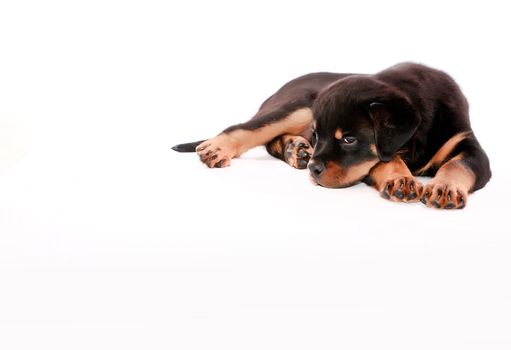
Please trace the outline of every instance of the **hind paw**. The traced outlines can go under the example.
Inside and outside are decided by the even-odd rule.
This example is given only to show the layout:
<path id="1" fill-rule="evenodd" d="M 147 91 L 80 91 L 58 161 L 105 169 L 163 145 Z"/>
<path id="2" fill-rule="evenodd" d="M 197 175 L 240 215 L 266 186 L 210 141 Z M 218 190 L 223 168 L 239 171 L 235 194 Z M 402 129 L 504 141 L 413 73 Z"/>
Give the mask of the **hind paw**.
<path id="1" fill-rule="evenodd" d="M 285 147 L 284 156 L 284 160 L 290 165 L 295 168 L 300 169 L 305 169 L 311 157 L 312 151 L 312 147 L 307 139 L 300 136 L 291 136 L 287 142 Z"/>

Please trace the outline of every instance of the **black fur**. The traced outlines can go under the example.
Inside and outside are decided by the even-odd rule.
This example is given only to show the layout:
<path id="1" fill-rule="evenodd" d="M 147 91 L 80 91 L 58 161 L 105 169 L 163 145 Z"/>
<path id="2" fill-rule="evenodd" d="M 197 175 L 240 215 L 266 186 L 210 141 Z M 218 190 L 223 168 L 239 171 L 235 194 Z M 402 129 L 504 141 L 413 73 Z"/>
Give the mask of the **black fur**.
<path id="1" fill-rule="evenodd" d="M 315 147 L 312 156 L 311 177 L 318 177 L 321 171 L 334 167 L 338 174 L 332 177 L 337 178 L 347 170 L 365 163 L 388 162 L 398 155 L 412 173 L 420 172 L 444 144 L 455 135 L 462 133 L 468 136 L 455 146 L 441 164 L 435 164 L 424 171 L 423 175 L 433 176 L 444 163 L 457 156 L 464 166 L 473 172 L 476 178 L 470 192 L 483 188 L 492 176 L 488 158 L 473 133 L 470 126 L 468 104 L 459 87 L 451 77 L 444 72 L 418 64 L 405 63 L 397 65 L 373 75 L 357 74 L 315 73 L 302 76 L 287 83 L 263 103 L 257 113 L 249 121 L 226 128 L 221 134 L 227 135 L 238 130 L 250 131 L 243 136 L 250 138 L 251 132 L 280 122 L 299 109 L 311 108 L 317 129 L 312 131 L 312 124 L 296 134 L 291 131 L 268 132 L 268 139 L 264 141 L 270 154 L 295 166 L 282 153 L 285 148 L 280 137 L 294 135 L 302 137 Z M 199 154 L 202 161 L 210 167 L 222 167 L 229 164 L 232 152 L 223 152 L 219 143 Z M 173 146 L 174 150 L 181 152 L 193 152 L 201 141 Z M 359 171 L 360 178 L 344 185 L 349 185 L 362 180 L 373 185 L 373 179 Z M 338 139 L 334 136 L 335 130 L 341 130 L 343 136 L 357 139 L 353 144 L 344 138 Z M 214 144 L 215 138 L 207 142 Z"/>
<path id="2" fill-rule="evenodd" d="M 379 158 L 383 161 L 388 161 L 398 153 L 412 172 L 424 166 L 447 140 L 459 133 L 471 131 L 467 102 L 459 87 L 451 77 L 441 71 L 417 64 L 405 63 L 390 68 L 374 75 L 354 75 L 337 81 L 322 92 L 316 100 L 313 108 L 315 119 L 319 129 L 324 129 L 330 133 L 337 128 L 347 131 L 361 132 L 369 127 L 373 129 Z M 458 144 L 446 161 L 463 152 L 462 162 L 476 174 L 476 182 L 472 191 L 482 188 L 492 176 L 487 155 L 480 146 L 472 132 L 469 137 Z M 340 162 L 342 167 L 353 166 L 353 162 L 343 162 L 342 159 L 350 160 L 333 147 L 330 152 L 315 152 L 312 159 L 319 157 L 323 160 Z M 434 170 L 427 175 L 434 175 Z"/>
<path id="3" fill-rule="evenodd" d="M 195 152 L 198 145 L 205 141 L 206 140 L 201 140 L 203 141 L 199 141 L 181 144 L 176 145 L 172 147 L 172 150 L 179 152 Z"/>

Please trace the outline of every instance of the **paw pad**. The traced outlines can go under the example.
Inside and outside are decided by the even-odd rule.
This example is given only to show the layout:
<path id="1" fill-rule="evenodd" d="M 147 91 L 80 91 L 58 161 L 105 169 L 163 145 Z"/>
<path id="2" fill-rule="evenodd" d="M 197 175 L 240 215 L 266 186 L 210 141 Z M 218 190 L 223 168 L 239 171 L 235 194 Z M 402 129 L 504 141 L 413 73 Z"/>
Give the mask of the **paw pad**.
<path id="1" fill-rule="evenodd" d="M 284 156 L 284 160 L 290 165 L 298 169 L 305 169 L 311 157 L 312 149 L 309 143 L 305 138 L 299 136 L 295 136 L 290 138 L 285 148 Z"/>

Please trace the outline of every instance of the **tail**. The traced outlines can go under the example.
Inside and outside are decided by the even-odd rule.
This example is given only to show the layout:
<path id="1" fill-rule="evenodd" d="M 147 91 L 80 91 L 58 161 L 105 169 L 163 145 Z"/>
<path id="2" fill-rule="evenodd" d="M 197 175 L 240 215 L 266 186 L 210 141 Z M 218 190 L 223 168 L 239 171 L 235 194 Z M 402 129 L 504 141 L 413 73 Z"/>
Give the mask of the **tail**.
<path id="1" fill-rule="evenodd" d="M 206 140 L 201 140 L 203 141 L 198 141 L 189 143 L 179 144 L 172 147 L 173 150 L 179 152 L 195 152 L 196 147 L 200 144 Z"/>

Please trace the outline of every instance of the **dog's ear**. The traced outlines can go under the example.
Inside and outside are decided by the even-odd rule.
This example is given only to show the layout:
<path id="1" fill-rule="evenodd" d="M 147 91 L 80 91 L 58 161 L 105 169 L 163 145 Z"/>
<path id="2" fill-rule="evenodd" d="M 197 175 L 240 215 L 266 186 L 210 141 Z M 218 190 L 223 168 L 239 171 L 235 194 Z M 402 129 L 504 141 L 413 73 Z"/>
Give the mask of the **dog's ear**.
<path id="1" fill-rule="evenodd" d="M 385 162 L 390 161 L 404 144 L 411 138 L 419 126 L 420 118 L 411 105 L 405 98 L 395 95 L 395 96 L 383 98 L 369 104 L 369 113 L 373 121 L 376 146 L 379 158 Z"/>

